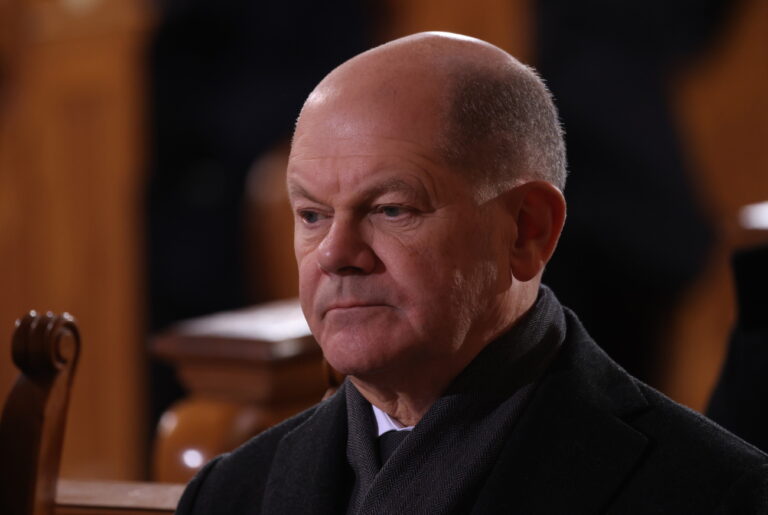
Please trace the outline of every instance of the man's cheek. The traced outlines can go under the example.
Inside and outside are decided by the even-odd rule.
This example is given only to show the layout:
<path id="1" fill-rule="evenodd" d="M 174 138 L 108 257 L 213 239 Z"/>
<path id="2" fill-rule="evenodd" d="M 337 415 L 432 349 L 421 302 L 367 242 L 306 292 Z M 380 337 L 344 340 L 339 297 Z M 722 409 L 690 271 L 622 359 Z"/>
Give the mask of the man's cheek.
<path id="1" fill-rule="evenodd" d="M 312 267 L 308 267 L 300 266 L 299 271 L 299 300 L 306 319 L 311 323 L 314 318 L 318 318 L 315 312 L 314 300 L 317 292 L 318 282 L 318 278 L 316 273 L 312 274 Z"/>
<path id="2" fill-rule="evenodd" d="M 305 290 L 307 291 L 314 290 L 319 279 L 319 275 L 320 271 L 315 260 L 310 256 L 303 256 L 298 262 L 298 270 L 300 291 Z"/>

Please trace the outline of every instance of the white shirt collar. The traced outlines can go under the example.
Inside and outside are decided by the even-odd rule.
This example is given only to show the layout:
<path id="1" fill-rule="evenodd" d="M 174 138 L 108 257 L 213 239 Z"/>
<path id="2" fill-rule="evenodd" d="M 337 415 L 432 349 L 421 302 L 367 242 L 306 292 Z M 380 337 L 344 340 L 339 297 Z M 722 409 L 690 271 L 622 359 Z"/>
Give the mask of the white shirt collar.
<path id="1" fill-rule="evenodd" d="M 372 404 L 371 405 L 377 425 L 378 437 L 391 430 L 402 431 L 404 430 L 411 431 L 415 426 L 404 426 L 400 423 L 378 408 Z"/>

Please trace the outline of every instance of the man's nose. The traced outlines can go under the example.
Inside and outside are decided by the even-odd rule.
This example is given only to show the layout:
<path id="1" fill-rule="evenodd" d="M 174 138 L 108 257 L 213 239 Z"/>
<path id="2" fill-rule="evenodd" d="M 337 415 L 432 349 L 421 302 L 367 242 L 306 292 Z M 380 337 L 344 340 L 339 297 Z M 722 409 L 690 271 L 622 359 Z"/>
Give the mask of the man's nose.
<path id="1" fill-rule="evenodd" d="M 321 269 L 327 273 L 340 275 L 357 274 L 368 274 L 374 270 L 376 263 L 376 255 L 362 234 L 363 228 L 353 220 L 335 219 L 330 229 L 317 248 L 318 263 Z"/>

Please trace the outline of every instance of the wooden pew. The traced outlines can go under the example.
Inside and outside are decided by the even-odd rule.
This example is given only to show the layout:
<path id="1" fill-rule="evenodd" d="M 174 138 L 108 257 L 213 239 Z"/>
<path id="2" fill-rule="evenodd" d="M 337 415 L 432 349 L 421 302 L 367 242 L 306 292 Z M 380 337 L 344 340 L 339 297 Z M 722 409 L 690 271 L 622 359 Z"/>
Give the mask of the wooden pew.
<path id="1" fill-rule="evenodd" d="M 70 392 L 80 351 L 80 336 L 75 320 L 68 314 L 57 316 L 50 313 L 39 315 L 33 311 L 18 321 L 12 340 L 12 354 L 14 362 L 21 372 L 5 403 L 0 424 L 0 511 L 3 515 L 100 514 L 120 513 L 124 515 L 173 513 L 184 486 L 180 484 L 164 484 L 58 480 L 59 467 Z"/>

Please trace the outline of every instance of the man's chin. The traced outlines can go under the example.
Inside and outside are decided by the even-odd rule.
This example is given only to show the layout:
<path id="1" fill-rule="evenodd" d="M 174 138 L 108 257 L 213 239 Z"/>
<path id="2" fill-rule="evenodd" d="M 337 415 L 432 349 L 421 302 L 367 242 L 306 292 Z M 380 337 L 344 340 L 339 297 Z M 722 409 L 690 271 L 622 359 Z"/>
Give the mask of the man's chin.
<path id="1" fill-rule="evenodd" d="M 343 375 L 356 377 L 365 380 L 371 380 L 388 375 L 393 370 L 398 370 L 398 364 L 404 359 L 398 352 L 385 352 L 392 349 L 377 348 L 377 352 L 359 352 L 359 348 L 346 350 L 339 346 L 332 348 L 324 347 L 323 351 L 326 360 L 332 368 Z"/>
<path id="2" fill-rule="evenodd" d="M 402 329 L 398 323 L 382 324 L 378 319 L 375 324 L 353 324 L 343 327 L 326 324 L 317 338 L 327 362 L 335 370 L 342 374 L 358 377 L 374 377 L 406 366 L 409 360 L 416 358 L 415 353 L 422 346 L 422 342 L 415 341 L 412 334 Z"/>
<path id="3" fill-rule="evenodd" d="M 362 379 L 377 377 L 392 366 L 387 360 L 378 360 L 368 359 L 362 360 L 352 359 L 348 356 L 341 357 L 325 354 L 326 360 L 333 369 L 341 374 L 348 376 L 358 377 Z"/>

